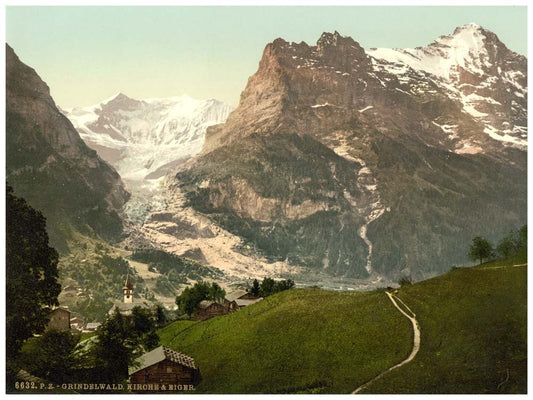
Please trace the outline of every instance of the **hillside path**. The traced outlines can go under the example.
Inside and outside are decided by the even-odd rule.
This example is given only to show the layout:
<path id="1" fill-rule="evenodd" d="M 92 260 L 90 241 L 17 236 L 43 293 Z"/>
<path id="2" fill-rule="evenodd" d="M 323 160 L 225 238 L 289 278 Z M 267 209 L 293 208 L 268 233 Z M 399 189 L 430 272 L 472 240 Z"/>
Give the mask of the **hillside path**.
<path id="1" fill-rule="evenodd" d="M 404 365 L 412 361 L 418 352 L 420 347 L 420 329 L 418 323 L 416 319 L 416 315 L 401 299 L 389 292 L 385 292 L 395 307 L 407 318 L 411 321 L 413 328 L 414 335 L 413 338 L 413 346 L 412 350 L 410 354 L 406 359 L 399 363 L 391 367 L 369 381 L 362 385 L 352 392 L 352 394 L 356 394 L 365 389 L 368 385 L 381 378 L 385 375 L 391 371 Z M 397 299 L 409 312 L 412 316 L 407 314 L 398 304 L 395 299 Z"/>
<path id="2" fill-rule="evenodd" d="M 484 267 L 480 267 L 480 269 L 490 270 L 495 269 L 511 268 L 518 267 L 523 267 L 529 265 L 526 263 L 522 264 L 517 264 L 510 266 L 500 266 Z"/>

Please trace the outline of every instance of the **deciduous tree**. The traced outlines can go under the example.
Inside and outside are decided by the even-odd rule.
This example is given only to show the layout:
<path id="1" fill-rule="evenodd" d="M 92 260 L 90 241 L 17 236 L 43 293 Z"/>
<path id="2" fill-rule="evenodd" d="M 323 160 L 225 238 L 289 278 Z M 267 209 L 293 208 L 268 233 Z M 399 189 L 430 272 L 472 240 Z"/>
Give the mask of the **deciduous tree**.
<path id="1" fill-rule="evenodd" d="M 472 241 L 469 252 L 469 256 L 472 261 L 480 260 L 480 264 L 482 264 L 483 260 L 491 256 L 493 250 L 492 246 L 487 239 L 483 238 L 484 237 L 476 236 Z"/>
<path id="2" fill-rule="evenodd" d="M 12 188 L 7 184 L 6 193 L 6 217 L 7 223 L 6 250 L 6 346 L 8 359 L 17 355 L 23 342 L 34 334 L 43 332 L 48 320 L 48 315 L 51 306 L 58 305 L 57 297 L 62 289 L 57 281 L 58 275 L 58 253 L 49 244 L 45 218 L 40 212 L 34 209 L 22 198 L 15 196 Z"/>

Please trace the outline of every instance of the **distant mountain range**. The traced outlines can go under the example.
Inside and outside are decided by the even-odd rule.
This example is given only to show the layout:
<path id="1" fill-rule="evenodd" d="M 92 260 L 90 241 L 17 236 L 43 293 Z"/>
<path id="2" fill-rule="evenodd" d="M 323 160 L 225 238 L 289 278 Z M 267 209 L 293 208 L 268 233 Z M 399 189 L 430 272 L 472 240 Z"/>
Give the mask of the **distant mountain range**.
<path id="1" fill-rule="evenodd" d="M 135 100 L 121 93 L 94 106 L 64 110 L 65 115 L 70 119 L 88 146 L 96 150 L 100 156 L 115 167 L 123 179 L 136 181 L 161 178 L 173 166 L 200 151 L 204 142 L 205 132 L 208 126 L 224 122 L 231 110 L 230 106 L 214 99 L 204 100 L 196 100 L 187 96 L 159 99 Z"/>

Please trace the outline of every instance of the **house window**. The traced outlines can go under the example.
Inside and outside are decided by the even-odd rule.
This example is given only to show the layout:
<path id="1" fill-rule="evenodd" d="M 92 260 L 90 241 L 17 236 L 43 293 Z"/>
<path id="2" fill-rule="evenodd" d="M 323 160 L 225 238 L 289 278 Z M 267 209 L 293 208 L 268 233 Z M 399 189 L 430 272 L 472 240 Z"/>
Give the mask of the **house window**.
<path id="1" fill-rule="evenodd" d="M 172 373 L 173 372 L 173 368 L 171 366 L 167 366 L 166 368 L 166 372 L 168 373 Z"/>

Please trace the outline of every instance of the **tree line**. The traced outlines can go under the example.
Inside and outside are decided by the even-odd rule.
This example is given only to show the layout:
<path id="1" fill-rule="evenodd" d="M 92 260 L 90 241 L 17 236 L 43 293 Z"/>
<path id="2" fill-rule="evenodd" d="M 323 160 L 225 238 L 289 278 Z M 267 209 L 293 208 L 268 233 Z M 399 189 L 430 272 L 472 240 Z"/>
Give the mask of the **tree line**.
<path id="1" fill-rule="evenodd" d="M 497 257 L 506 258 L 516 255 L 523 251 L 527 251 L 527 224 L 518 230 L 512 230 L 504 237 L 503 237 L 495 247 L 486 238 L 479 236 L 474 237 L 469 248 L 468 256 L 473 261 L 479 261 L 481 265 L 484 259 L 486 261 Z"/>
<path id="2" fill-rule="evenodd" d="M 201 281 L 194 284 L 194 286 L 185 288 L 181 294 L 176 297 L 176 303 L 181 311 L 191 317 L 197 310 L 200 303 L 205 300 L 214 301 L 223 301 L 227 293 L 215 282 L 209 284 Z M 290 289 L 294 287 L 294 283 L 291 279 L 276 281 L 271 278 L 265 277 L 261 283 L 255 278 L 251 287 L 246 291 L 258 297 L 266 297 L 279 292 Z"/>
<path id="3" fill-rule="evenodd" d="M 286 290 L 288 290 L 294 287 L 294 281 L 290 279 L 278 281 L 268 277 L 265 277 L 261 283 L 255 278 L 253 282 L 251 288 L 248 289 L 247 292 L 255 296 L 260 297 L 267 297 L 273 294 Z"/>

